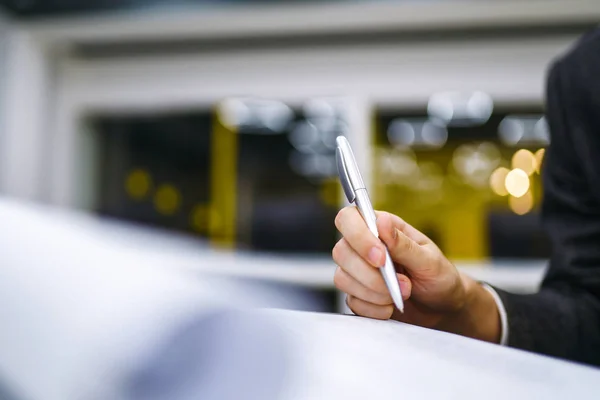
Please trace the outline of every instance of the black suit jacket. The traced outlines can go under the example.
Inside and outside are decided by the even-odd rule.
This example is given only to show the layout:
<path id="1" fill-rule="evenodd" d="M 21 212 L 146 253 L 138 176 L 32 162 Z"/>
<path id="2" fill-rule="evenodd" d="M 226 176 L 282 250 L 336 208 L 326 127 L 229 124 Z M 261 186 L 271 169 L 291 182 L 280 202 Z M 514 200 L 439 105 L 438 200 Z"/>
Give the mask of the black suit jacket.
<path id="1" fill-rule="evenodd" d="M 550 129 L 551 142 L 546 152 L 543 170 L 544 197 L 542 207 L 542 221 L 551 240 L 553 250 L 548 270 L 539 293 L 531 295 L 517 295 L 498 290 L 507 310 L 509 325 L 509 346 L 590 364 L 600 365 L 600 29 L 585 36 L 565 55 L 553 63 L 548 76 L 546 114 Z"/>

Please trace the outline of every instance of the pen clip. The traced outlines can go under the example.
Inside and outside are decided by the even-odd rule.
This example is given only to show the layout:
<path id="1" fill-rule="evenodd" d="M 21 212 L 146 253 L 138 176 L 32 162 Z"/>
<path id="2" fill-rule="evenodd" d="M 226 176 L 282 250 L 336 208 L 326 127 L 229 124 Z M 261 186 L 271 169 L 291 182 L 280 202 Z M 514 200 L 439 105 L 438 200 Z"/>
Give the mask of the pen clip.
<path id="1" fill-rule="evenodd" d="M 344 156 L 340 147 L 336 147 L 336 161 L 338 172 L 343 190 L 349 202 L 352 203 L 355 201 L 356 195 L 349 176 L 346 165 Z"/>

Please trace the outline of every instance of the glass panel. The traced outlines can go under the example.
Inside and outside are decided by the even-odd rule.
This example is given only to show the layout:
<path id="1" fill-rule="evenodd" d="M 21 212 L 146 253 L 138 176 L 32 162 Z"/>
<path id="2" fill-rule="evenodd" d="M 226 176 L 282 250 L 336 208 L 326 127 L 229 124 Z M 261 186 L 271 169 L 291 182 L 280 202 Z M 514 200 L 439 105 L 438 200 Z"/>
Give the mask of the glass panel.
<path id="1" fill-rule="evenodd" d="M 98 150 L 99 177 L 96 188 L 95 211 L 102 215 L 194 235 L 210 240 L 215 246 L 232 244 L 237 248 L 276 252 L 329 254 L 337 238 L 333 220 L 339 208 L 339 184 L 336 178 L 332 144 L 339 126 L 335 124 L 326 132 L 307 121 L 302 112 L 285 106 L 289 113 L 289 118 L 272 127 L 269 121 L 251 124 L 229 124 L 222 114 L 205 111 L 161 115 L 97 116 L 91 119 Z"/>
<path id="2" fill-rule="evenodd" d="M 210 169 L 211 117 L 209 113 L 154 116 L 101 117 L 95 119 L 94 130 L 99 148 L 99 176 L 96 205 L 98 213 L 106 216 L 184 232 L 208 235 L 207 209 L 210 199 Z"/>
<path id="3" fill-rule="evenodd" d="M 266 129 L 264 124 L 240 127 L 239 134 L 239 159 L 238 180 L 239 196 L 238 243 L 248 248 L 281 252 L 304 252 L 329 254 L 336 241 L 336 230 L 333 222 L 339 208 L 339 186 L 336 173 L 334 151 L 335 135 L 340 127 L 332 126 L 327 131 L 308 121 L 300 110 L 291 110 L 289 121 L 279 130 Z"/>
<path id="4" fill-rule="evenodd" d="M 429 102 L 429 109 L 399 110 L 380 110 L 376 116 L 374 171 L 374 195 L 376 207 L 399 215 L 434 240 L 450 258 L 461 260 L 478 260 L 488 258 L 544 258 L 549 256 L 549 244 L 541 229 L 538 218 L 541 196 L 540 164 L 548 141 L 547 130 L 540 108 L 496 109 L 493 114 L 481 118 L 442 120 L 443 114 L 436 111 Z"/>

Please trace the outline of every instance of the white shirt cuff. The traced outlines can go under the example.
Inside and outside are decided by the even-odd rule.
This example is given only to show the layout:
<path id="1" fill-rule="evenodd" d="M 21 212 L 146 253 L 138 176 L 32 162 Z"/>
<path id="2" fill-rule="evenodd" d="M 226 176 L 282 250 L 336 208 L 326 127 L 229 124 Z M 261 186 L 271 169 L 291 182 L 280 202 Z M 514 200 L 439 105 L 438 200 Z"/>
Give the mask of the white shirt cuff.
<path id="1" fill-rule="evenodd" d="M 496 291 L 492 287 L 485 283 L 481 283 L 484 288 L 489 291 L 494 299 L 497 306 L 500 318 L 501 328 L 501 334 L 500 345 L 505 346 L 508 344 L 508 323 L 506 310 L 502 301 L 500 297 Z"/>

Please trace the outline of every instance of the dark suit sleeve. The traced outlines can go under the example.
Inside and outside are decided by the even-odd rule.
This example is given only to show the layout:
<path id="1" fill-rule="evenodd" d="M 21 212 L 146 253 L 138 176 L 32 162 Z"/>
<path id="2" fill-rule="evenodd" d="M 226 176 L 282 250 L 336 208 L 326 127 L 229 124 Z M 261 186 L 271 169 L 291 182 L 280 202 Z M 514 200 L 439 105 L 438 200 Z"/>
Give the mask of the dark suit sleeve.
<path id="1" fill-rule="evenodd" d="M 531 295 L 517 295 L 498 290 L 507 312 L 509 328 L 509 346 L 600 366 L 600 123 L 598 119 L 600 112 L 600 30 L 586 37 L 567 55 L 552 66 L 548 79 L 546 112 L 551 134 L 551 144 L 547 150 L 543 168 L 544 197 L 542 207 L 542 217 L 545 229 L 551 240 L 553 249 L 548 271 L 539 293 Z"/>

